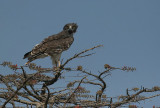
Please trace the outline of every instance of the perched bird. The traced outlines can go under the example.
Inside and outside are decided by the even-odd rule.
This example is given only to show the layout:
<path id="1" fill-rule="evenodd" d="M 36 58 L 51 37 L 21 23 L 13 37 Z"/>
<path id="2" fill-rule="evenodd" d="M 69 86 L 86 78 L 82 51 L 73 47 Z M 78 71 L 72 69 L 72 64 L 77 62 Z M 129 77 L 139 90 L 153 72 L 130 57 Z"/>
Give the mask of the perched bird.
<path id="1" fill-rule="evenodd" d="M 56 66 L 60 67 L 60 58 L 63 51 L 68 50 L 72 43 L 73 43 L 74 39 L 73 35 L 76 31 L 78 27 L 79 26 L 75 23 L 70 23 L 66 24 L 63 28 L 63 29 L 60 33 L 53 35 L 50 36 L 44 39 L 41 43 L 36 45 L 31 51 L 25 54 L 23 59 L 28 58 L 28 62 L 25 64 L 28 64 L 33 61 L 37 59 L 42 58 L 49 56 L 50 56 L 52 60 L 52 64 Z"/>

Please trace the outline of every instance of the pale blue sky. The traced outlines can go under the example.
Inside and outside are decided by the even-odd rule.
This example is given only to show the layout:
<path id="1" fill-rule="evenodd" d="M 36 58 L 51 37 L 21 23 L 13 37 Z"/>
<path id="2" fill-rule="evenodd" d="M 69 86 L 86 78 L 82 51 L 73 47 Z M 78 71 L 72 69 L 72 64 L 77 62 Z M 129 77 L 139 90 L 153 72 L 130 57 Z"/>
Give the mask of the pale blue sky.
<path id="1" fill-rule="evenodd" d="M 159 86 L 160 82 L 160 69 L 159 71 L 160 63 L 160 1 L 158 0 L 91 0 L 80 1 L 76 0 L 29 0 L 0 0 L 0 5 L 0 62 L 5 61 L 11 61 L 16 64 L 23 65 L 27 60 L 22 60 L 24 53 L 32 49 L 34 45 L 42 41 L 46 37 L 50 35 L 55 34 L 61 31 L 63 27 L 66 23 L 74 22 L 78 24 L 79 26 L 77 33 L 75 35 L 75 40 L 71 48 L 62 55 L 62 58 L 66 59 L 79 52 L 87 48 L 89 48 L 102 43 L 105 47 L 95 50 L 96 54 L 92 56 L 87 58 L 79 59 L 73 61 L 68 65 L 73 67 L 78 65 L 82 65 L 85 69 L 90 70 L 95 73 L 98 71 L 103 71 L 103 65 L 106 63 L 116 67 L 129 66 L 137 67 L 137 71 L 128 73 L 119 71 L 113 71 L 111 76 L 106 78 L 107 85 L 106 94 L 109 96 L 116 96 L 120 94 L 125 94 L 126 88 L 138 87 L 143 86 L 149 88 L 153 87 L 154 85 Z M 145 108 L 148 108 L 154 105 L 160 106 L 160 97 L 143 102 L 140 106 L 145 106 Z M 46 67 L 51 67 L 51 62 L 48 58 L 41 60 L 36 60 L 35 63 L 42 65 Z"/>

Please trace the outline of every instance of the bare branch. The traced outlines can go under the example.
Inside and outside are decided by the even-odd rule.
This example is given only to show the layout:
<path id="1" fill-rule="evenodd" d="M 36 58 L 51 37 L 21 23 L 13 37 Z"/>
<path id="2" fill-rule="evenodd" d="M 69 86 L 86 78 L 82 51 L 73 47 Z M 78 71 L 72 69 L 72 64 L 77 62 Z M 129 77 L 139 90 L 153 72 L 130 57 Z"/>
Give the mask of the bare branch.
<path id="1" fill-rule="evenodd" d="M 22 89 L 26 84 L 32 77 L 38 73 L 38 72 L 34 74 L 25 80 L 22 85 L 18 88 L 17 89 L 13 94 L 12 96 L 8 98 L 2 106 L 2 108 L 5 108 L 5 105 L 17 94 L 20 89 L 21 91 L 21 87 Z"/>
<path id="2" fill-rule="evenodd" d="M 61 64 L 61 68 L 62 68 L 69 62 L 74 59 L 78 57 L 82 54 L 94 49 L 100 47 L 104 46 L 102 45 L 98 45 L 92 48 L 88 49 L 87 49 L 79 53 L 74 55 L 74 56 L 70 58 L 62 65 Z"/>
<path id="3" fill-rule="evenodd" d="M 82 78 L 76 89 L 74 91 L 67 99 L 64 105 L 65 107 L 66 103 L 68 103 L 71 98 L 78 89 L 80 86 L 82 82 L 86 77 L 85 77 L 83 78 Z"/>
<path id="4" fill-rule="evenodd" d="M 47 106 L 50 96 L 50 91 L 46 85 L 46 88 L 48 92 L 48 93 L 45 103 L 44 108 L 47 108 Z"/>

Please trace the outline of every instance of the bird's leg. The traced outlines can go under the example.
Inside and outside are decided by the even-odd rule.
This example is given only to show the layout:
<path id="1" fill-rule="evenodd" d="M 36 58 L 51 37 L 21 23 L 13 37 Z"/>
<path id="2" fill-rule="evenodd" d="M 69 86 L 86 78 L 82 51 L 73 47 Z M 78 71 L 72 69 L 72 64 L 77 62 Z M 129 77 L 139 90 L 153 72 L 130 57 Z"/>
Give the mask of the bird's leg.
<path id="1" fill-rule="evenodd" d="M 59 70 L 61 65 L 61 64 L 60 60 L 56 61 L 55 60 L 56 67 L 53 67 L 54 70 Z"/>
<path id="2" fill-rule="evenodd" d="M 55 65 L 56 68 L 57 66 L 57 64 L 58 64 L 56 60 L 55 62 L 56 67 Z"/>
<path id="3" fill-rule="evenodd" d="M 54 69 L 55 71 L 59 69 L 60 65 L 60 61 L 58 60 L 59 61 L 55 61 L 55 65 L 57 66 L 53 67 L 53 71 Z"/>
<path id="4" fill-rule="evenodd" d="M 60 68 L 61 64 L 60 60 L 58 60 L 58 68 Z"/>
<path id="5" fill-rule="evenodd" d="M 57 61 L 55 61 L 55 65 L 53 66 L 53 70 L 57 70 Z"/>

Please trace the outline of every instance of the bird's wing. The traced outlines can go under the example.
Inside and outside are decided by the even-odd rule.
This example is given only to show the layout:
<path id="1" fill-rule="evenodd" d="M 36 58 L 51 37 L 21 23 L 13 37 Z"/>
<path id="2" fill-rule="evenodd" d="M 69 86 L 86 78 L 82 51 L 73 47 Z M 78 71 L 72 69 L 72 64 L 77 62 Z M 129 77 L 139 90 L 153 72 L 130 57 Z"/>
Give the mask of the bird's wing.
<path id="1" fill-rule="evenodd" d="M 74 39 L 73 36 L 67 37 L 65 37 L 63 33 L 59 34 L 50 36 L 49 37 L 44 39 L 41 43 L 36 45 L 32 50 L 30 54 L 31 54 L 30 58 L 32 59 L 33 58 L 37 59 L 38 58 L 43 58 L 43 56 L 52 56 L 54 54 L 58 54 L 63 52 L 63 51 L 68 49 L 73 42 Z"/>
<path id="2" fill-rule="evenodd" d="M 46 51 L 50 49 L 53 48 L 53 45 L 55 50 L 57 46 L 55 46 L 56 44 L 54 43 L 58 43 L 56 42 L 60 39 L 60 35 L 53 35 L 51 36 L 50 36 L 46 38 L 39 44 L 38 44 L 32 49 L 31 54 L 33 56 L 38 56 L 42 54 L 47 54 L 48 51 Z"/>

